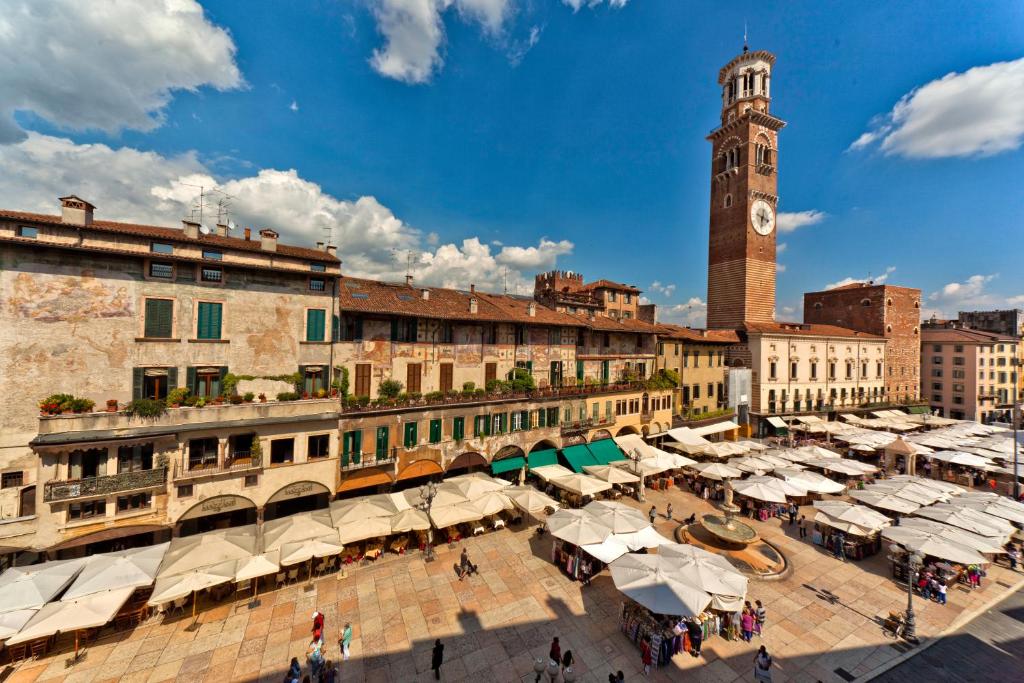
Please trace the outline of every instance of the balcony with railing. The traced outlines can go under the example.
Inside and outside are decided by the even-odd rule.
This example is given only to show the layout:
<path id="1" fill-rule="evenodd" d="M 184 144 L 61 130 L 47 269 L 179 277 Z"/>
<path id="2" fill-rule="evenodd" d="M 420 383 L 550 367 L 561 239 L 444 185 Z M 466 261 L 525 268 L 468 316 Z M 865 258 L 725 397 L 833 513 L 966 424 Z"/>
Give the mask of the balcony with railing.
<path id="1" fill-rule="evenodd" d="M 343 454 L 341 460 L 341 470 L 345 472 L 357 470 L 369 467 L 387 466 L 396 463 L 398 458 L 398 447 L 392 447 L 381 453 L 372 452 L 366 453 L 355 453 Z"/>
<path id="2" fill-rule="evenodd" d="M 44 483 L 43 498 L 44 502 L 55 502 L 90 497 L 98 497 L 110 494 L 160 488 L 164 488 L 166 484 L 167 467 L 156 467 L 148 470 L 140 470 L 73 480 L 55 480 Z"/>
<path id="3" fill-rule="evenodd" d="M 215 458 L 191 458 L 186 455 L 174 463 L 173 480 L 178 481 L 189 480 L 220 475 L 240 473 L 250 473 L 262 469 L 262 456 L 253 457 L 249 451 L 236 451 L 229 455 L 224 457 L 222 462 Z"/>
<path id="4" fill-rule="evenodd" d="M 563 421 L 560 426 L 561 436 L 572 436 L 580 434 L 592 429 L 610 426 L 615 424 L 615 418 L 612 414 L 597 418 L 591 417 L 581 420 Z"/>

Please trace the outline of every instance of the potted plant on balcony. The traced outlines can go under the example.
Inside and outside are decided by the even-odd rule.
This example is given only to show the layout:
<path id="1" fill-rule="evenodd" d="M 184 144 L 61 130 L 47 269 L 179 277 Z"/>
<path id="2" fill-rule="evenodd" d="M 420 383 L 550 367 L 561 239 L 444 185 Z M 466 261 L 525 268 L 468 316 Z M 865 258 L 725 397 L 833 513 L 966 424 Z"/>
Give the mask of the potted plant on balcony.
<path id="1" fill-rule="evenodd" d="M 266 403 L 267 401 L 267 397 L 265 393 L 259 393 L 258 398 L 260 403 Z"/>
<path id="2" fill-rule="evenodd" d="M 117 399 L 108 399 L 106 402 L 106 410 L 110 413 L 114 413 L 118 412 L 119 403 Z"/>
<path id="3" fill-rule="evenodd" d="M 257 436 L 253 436 L 252 443 L 250 449 L 250 454 L 251 462 L 254 467 L 260 467 L 262 464 L 262 449 L 260 441 Z"/>
<path id="4" fill-rule="evenodd" d="M 254 400 L 255 396 L 254 392 L 246 392 L 243 396 L 243 401 L 247 403 L 252 403 Z"/>
<path id="5" fill-rule="evenodd" d="M 137 417 L 145 419 L 153 419 L 161 416 L 166 413 L 167 407 L 164 401 L 153 399 L 142 398 L 133 400 L 125 406 L 125 413 L 131 417 Z"/>
<path id="6" fill-rule="evenodd" d="M 166 400 L 167 405 L 172 408 L 178 408 L 185 403 L 189 396 L 190 392 L 188 388 L 184 387 L 178 387 L 169 391 Z"/>

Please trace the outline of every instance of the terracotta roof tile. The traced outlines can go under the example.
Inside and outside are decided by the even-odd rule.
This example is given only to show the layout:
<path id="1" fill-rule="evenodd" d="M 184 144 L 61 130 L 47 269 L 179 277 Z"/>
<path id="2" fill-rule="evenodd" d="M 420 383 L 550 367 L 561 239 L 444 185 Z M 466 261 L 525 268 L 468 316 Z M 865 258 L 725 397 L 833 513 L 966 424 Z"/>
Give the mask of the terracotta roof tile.
<path id="1" fill-rule="evenodd" d="M 883 337 L 869 334 L 833 325 L 801 323 L 787 323 L 779 322 L 763 323 L 745 322 L 744 327 L 745 331 L 749 333 L 776 334 L 803 336 L 822 336 L 856 338 L 874 340 L 883 340 Z"/>
<path id="2" fill-rule="evenodd" d="M 1017 341 L 1016 337 L 979 330 L 963 328 L 926 328 L 921 329 L 922 342 L 933 343 L 941 342 L 962 343 L 988 344 L 1001 341 Z"/>
<path id="3" fill-rule="evenodd" d="M 718 344 L 736 344 L 740 342 L 739 334 L 735 330 L 723 329 L 697 329 L 667 324 L 660 324 L 659 338 L 684 341 Z"/>
<path id="4" fill-rule="evenodd" d="M 601 279 L 584 285 L 581 289 L 585 291 L 591 291 L 597 289 L 602 288 L 639 294 L 642 291 L 634 286 L 616 282 L 605 279 Z"/>
<path id="5" fill-rule="evenodd" d="M 176 228 L 99 220 L 95 220 L 88 226 L 69 226 L 58 216 L 0 209 L 0 219 L 59 225 L 97 231 L 122 234 L 180 242 L 216 246 L 231 249 L 262 252 L 260 239 L 250 240 L 234 237 L 210 235 L 197 239 L 188 238 L 182 229 Z M 339 259 L 331 254 L 311 248 L 300 247 L 277 243 L 276 253 L 287 256 L 331 263 L 339 263 Z"/>

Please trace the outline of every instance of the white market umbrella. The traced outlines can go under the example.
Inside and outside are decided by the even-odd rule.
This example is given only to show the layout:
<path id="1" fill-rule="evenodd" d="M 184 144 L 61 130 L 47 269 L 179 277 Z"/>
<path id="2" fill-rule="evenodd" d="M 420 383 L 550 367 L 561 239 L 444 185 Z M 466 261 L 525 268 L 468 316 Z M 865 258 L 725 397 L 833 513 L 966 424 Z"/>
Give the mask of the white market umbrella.
<path id="1" fill-rule="evenodd" d="M 890 480 L 882 480 L 865 488 L 873 491 L 886 492 L 904 498 L 921 506 L 930 505 L 939 501 L 948 501 L 948 496 L 942 491 L 913 482 L 902 482 Z"/>
<path id="2" fill-rule="evenodd" d="M 614 534 L 617 538 L 623 541 L 631 552 L 639 550 L 642 548 L 655 548 L 667 544 L 673 543 L 673 541 L 657 532 L 652 526 L 649 525 L 635 532 Z"/>
<path id="3" fill-rule="evenodd" d="M 84 566 L 86 558 L 72 560 L 51 562 L 41 566 L 16 567 L 7 570 L 4 574 L 5 579 L 0 586 L 0 613 L 32 608 L 41 608 L 72 583 Z"/>
<path id="4" fill-rule="evenodd" d="M 784 459 L 793 462 L 800 463 L 813 458 L 806 454 L 793 449 L 787 449 L 775 452 L 773 454 Z"/>
<path id="5" fill-rule="evenodd" d="M 788 497 L 803 497 L 808 495 L 808 489 L 795 480 L 787 480 L 770 476 L 753 476 L 741 481 L 752 483 L 767 483 L 771 485 L 776 486 Z"/>
<path id="6" fill-rule="evenodd" d="M 20 609 L 0 614 L 0 640 L 4 640 L 20 631 L 25 625 L 39 610 L 32 607 L 32 609 Z"/>
<path id="7" fill-rule="evenodd" d="M 571 474 L 573 475 L 558 478 L 551 480 L 551 483 L 558 487 L 580 495 L 594 495 L 598 493 L 612 488 L 612 484 L 590 476 L 581 474 Z"/>
<path id="8" fill-rule="evenodd" d="M 815 520 L 856 535 L 866 536 L 891 524 L 891 519 L 865 506 L 852 504 L 842 501 L 829 501 L 815 501 L 813 505 L 818 511 Z"/>
<path id="9" fill-rule="evenodd" d="M 868 472 L 861 467 L 857 466 L 854 461 L 844 460 L 837 458 L 809 460 L 804 463 L 809 467 L 814 467 L 841 474 L 848 476 L 862 476 Z M 877 468 L 871 467 L 872 471 Z"/>
<path id="10" fill-rule="evenodd" d="M 470 505 L 477 509 L 484 516 L 490 516 L 509 509 L 513 507 L 511 500 L 503 493 L 497 490 L 493 490 L 479 495 L 470 501 Z"/>
<path id="11" fill-rule="evenodd" d="M 724 557 L 689 544 L 669 543 L 658 548 L 658 555 L 679 564 L 677 570 L 685 575 L 688 582 L 712 595 L 712 608 L 730 611 L 741 609 L 748 588 L 748 579 L 734 568 Z"/>
<path id="12" fill-rule="evenodd" d="M 728 465 L 744 472 L 748 472 L 760 476 L 772 471 L 777 465 L 761 458 L 760 456 L 733 458 L 728 461 Z"/>
<path id="13" fill-rule="evenodd" d="M 814 493 L 835 494 L 844 492 L 846 488 L 844 485 L 817 473 L 804 470 L 798 470 L 790 468 L 778 468 L 772 473 L 777 477 L 790 481 L 794 481 L 799 485 Z"/>
<path id="14" fill-rule="evenodd" d="M 891 482 L 912 483 L 942 492 L 946 497 L 959 495 L 967 491 L 958 485 L 943 481 L 914 475 L 895 475 L 888 478 L 886 481 Z"/>
<path id="15" fill-rule="evenodd" d="M 766 502 L 784 503 L 787 501 L 785 493 L 780 486 L 776 486 L 769 482 L 752 482 L 745 480 L 742 480 L 731 483 L 735 494 Z"/>
<path id="16" fill-rule="evenodd" d="M 947 540 L 957 543 L 983 554 L 1000 554 L 1005 552 L 1003 546 L 995 539 L 986 537 L 955 527 L 929 519 L 916 517 L 906 517 L 901 519 L 900 526 L 921 529 Z"/>
<path id="17" fill-rule="evenodd" d="M 163 604 L 184 597 L 195 594 L 204 589 L 234 581 L 237 559 L 224 561 L 219 563 L 197 568 L 180 574 L 161 576 L 156 580 L 153 591 L 148 602 L 152 606 Z M 193 617 L 196 610 L 196 599 L 193 597 Z"/>
<path id="18" fill-rule="evenodd" d="M 605 564 L 609 564 L 631 551 L 625 540 L 619 535 L 613 534 L 608 536 L 605 540 L 599 543 L 580 545 L 581 550 Z"/>
<path id="19" fill-rule="evenodd" d="M 882 490 L 866 490 L 852 490 L 849 494 L 851 498 L 867 505 L 904 514 L 908 514 L 913 512 L 920 508 L 920 505 L 910 500 L 901 497 L 896 494 Z"/>
<path id="20" fill-rule="evenodd" d="M 351 544 L 368 539 L 387 536 L 393 532 L 392 517 L 374 517 L 356 521 L 345 522 L 339 526 L 337 539 L 342 545 Z"/>
<path id="21" fill-rule="evenodd" d="M 805 455 L 810 459 L 816 459 L 829 458 L 836 459 L 842 457 L 839 453 L 816 445 L 800 447 L 794 450 Z"/>
<path id="22" fill-rule="evenodd" d="M 850 449 L 856 451 L 866 453 L 871 453 L 876 452 L 877 448 L 867 444 L 855 444 L 850 444 Z"/>
<path id="23" fill-rule="evenodd" d="M 510 482 L 490 477 L 482 473 L 472 473 L 446 479 L 438 488 L 453 488 L 470 500 L 474 500 L 487 493 L 501 490 L 510 487 Z"/>
<path id="24" fill-rule="evenodd" d="M 505 495 L 508 496 L 514 505 L 521 510 L 529 514 L 537 514 L 547 509 L 558 509 L 559 503 L 546 494 L 530 486 L 519 486 L 509 488 L 504 490 Z"/>
<path id="25" fill-rule="evenodd" d="M 736 468 L 722 463 L 700 463 L 690 467 L 702 477 L 714 480 L 721 480 L 742 477 L 743 472 Z"/>
<path id="26" fill-rule="evenodd" d="M 430 522 L 429 518 L 425 512 L 419 509 L 414 508 L 410 508 L 397 513 L 390 518 L 390 522 L 393 533 L 403 533 L 411 531 L 426 530 L 430 528 Z"/>
<path id="27" fill-rule="evenodd" d="M 473 522 L 482 519 L 484 515 L 468 501 L 464 501 L 453 505 L 439 506 L 432 506 L 429 514 L 431 521 L 435 527 L 439 529 L 448 527 L 463 523 Z"/>
<path id="28" fill-rule="evenodd" d="M 1024 525 L 1024 507 L 1018 503 L 1012 506 L 1001 502 L 1005 500 L 1009 503 L 1015 503 L 1007 499 L 1000 499 L 989 501 L 978 499 L 971 500 L 957 500 L 957 505 L 976 510 L 980 512 L 1012 522 Z"/>
<path id="29" fill-rule="evenodd" d="M 640 477 L 628 471 L 622 467 L 615 467 L 607 465 L 586 465 L 582 467 L 586 473 L 597 478 L 612 484 L 628 484 L 640 482 Z"/>
<path id="30" fill-rule="evenodd" d="M 922 508 L 915 513 L 916 515 L 955 526 L 986 537 L 999 539 L 1005 543 L 1014 531 L 1012 525 L 1005 521 L 968 508 L 960 507 L 948 504 L 939 504 Z"/>
<path id="31" fill-rule="evenodd" d="M 754 441 L 750 440 L 741 440 L 736 442 L 751 451 L 762 452 L 767 451 L 770 447 L 759 442 Z"/>
<path id="32" fill-rule="evenodd" d="M 582 509 L 617 534 L 636 532 L 651 526 L 649 519 L 638 510 L 625 504 L 612 501 L 593 501 Z"/>
<path id="33" fill-rule="evenodd" d="M 530 469 L 530 472 L 546 482 L 550 482 L 554 479 L 567 476 L 571 476 L 575 472 L 557 464 L 553 464 Z"/>
<path id="34" fill-rule="evenodd" d="M 268 550 L 280 549 L 286 544 L 334 535 L 337 539 L 337 535 L 331 513 L 327 510 L 315 510 L 310 512 L 304 512 L 269 521 L 263 524 L 262 537 L 262 548 L 264 552 Z"/>
<path id="35" fill-rule="evenodd" d="M 977 468 L 985 468 L 993 466 L 993 460 L 971 453 L 956 451 L 940 451 L 928 455 L 929 458 L 951 464 Z"/>
<path id="36" fill-rule="evenodd" d="M 255 555 L 238 561 L 235 570 L 234 581 L 239 582 L 253 579 L 275 573 L 280 570 L 280 550 L 276 550 Z"/>
<path id="37" fill-rule="evenodd" d="M 654 613 L 658 614 L 687 617 L 693 617 L 703 612 L 711 602 L 713 596 L 688 582 L 659 555 L 647 555 L 627 554 L 612 562 L 610 566 L 613 581 L 617 589 L 625 595 Z"/>
<path id="38" fill-rule="evenodd" d="M 75 653 L 76 660 L 78 655 L 78 630 L 102 627 L 113 620 L 117 613 L 130 597 L 136 589 L 128 587 L 109 590 L 90 594 L 71 601 L 61 601 L 47 604 L 30 619 L 19 632 L 8 639 L 7 644 L 13 645 L 51 636 L 58 633 L 76 632 Z"/>
<path id="39" fill-rule="evenodd" d="M 288 542 L 282 545 L 280 549 L 280 562 L 282 566 L 289 566 L 305 562 L 311 563 L 313 559 L 327 557 L 339 554 L 343 549 L 343 544 L 340 540 L 338 530 L 321 537 Z M 390 530 L 390 524 L 386 527 Z"/>
<path id="40" fill-rule="evenodd" d="M 582 510 L 570 509 L 563 509 L 547 517 L 547 527 L 550 533 L 555 537 L 575 545 L 585 545 L 603 542 L 612 533 L 612 529 L 600 522 L 592 515 Z"/>
<path id="41" fill-rule="evenodd" d="M 337 525 L 348 522 L 361 520 L 374 517 L 389 517 L 399 511 L 392 497 L 387 494 L 377 494 L 354 499 L 337 501 L 330 504 L 330 512 L 333 524 Z M 415 492 L 418 498 L 418 489 L 406 491 L 405 493 Z"/>
<path id="42" fill-rule="evenodd" d="M 882 537 L 891 542 L 901 545 L 908 550 L 917 552 L 959 564 L 985 564 L 989 561 L 976 551 L 960 544 L 940 537 L 925 530 L 902 526 L 896 527 L 890 527 L 882 531 Z"/>
<path id="43" fill-rule="evenodd" d="M 242 527 L 218 530 L 190 536 L 172 539 L 157 573 L 157 580 L 164 576 L 178 575 L 206 566 L 229 561 L 233 562 L 257 554 L 256 545 L 257 541 L 255 524 Z"/>
<path id="44" fill-rule="evenodd" d="M 136 588 L 149 586 L 154 582 L 158 569 L 169 546 L 169 542 L 156 545 L 90 556 L 84 567 L 75 580 L 62 597 L 63 601 L 73 600 L 94 593 L 127 587 Z"/>

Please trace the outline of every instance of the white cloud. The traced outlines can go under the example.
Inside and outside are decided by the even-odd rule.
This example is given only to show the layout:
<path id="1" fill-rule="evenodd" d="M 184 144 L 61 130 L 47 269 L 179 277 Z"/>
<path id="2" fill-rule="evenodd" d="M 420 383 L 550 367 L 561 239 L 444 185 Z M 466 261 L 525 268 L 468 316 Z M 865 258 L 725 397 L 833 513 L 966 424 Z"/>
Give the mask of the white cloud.
<path id="1" fill-rule="evenodd" d="M 562 0 L 564 4 L 572 8 L 575 13 L 585 6 L 593 8 L 603 4 L 605 0 Z M 616 9 L 620 9 L 626 6 L 629 0 L 606 0 L 609 7 Z"/>
<path id="2" fill-rule="evenodd" d="M 446 37 L 443 14 L 453 6 L 464 21 L 478 24 L 486 35 L 496 38 L 502 35 L 506 20 L 511 16 L 513 9 L 511 0 L 371 0 L 372 7 L 378 29 L 386 44 L 375 50 L 370 60 L 371 65 L 380 75 L 411 84 L 428 82 L 443 63 L 442 47 Z"/>
<path id="3" fill-rule="evenodd" d="M 293 100 L 289 106 L 289 109 L 294 112 L 298 112 L 299 111 L 299 107 L 296 100 Z"/>
<path id="4" fill-rule="evenodd" d="M 778 243 L 776 247 L 776 254 L 780 254 L 786 251 L 787 247 L 788 247 L 787 243 L 781 242 L 783 243 Z"/>
<path id="5" fill-rule="evenodd" d="M 963 282 L 949 282 L 941 288 L 929 294 L 927 298 L 929 305 L 922 312 L 925 317 L 956 318 L 958 311 L 1000 306 L 1000 298 L 985 290 L 986 286 L 999 275 L 995 274 L 977 274 L 969 277 Z"/>
<path id="6" fill-rule="evenodd" d="M 782 306 L 781 313 L 785 316 L 792 316 L 796 311 L 795 307 L 789 306 Z"/>
<path id="7" fill-rule="evenodd" d="M 225 90 L 243 86 L 242 78 L 234 59 L 236 48 L 228 31 L 209 22 L 199 4 L 193 0 L 54 0 L 44 3 L 31 0 L 5 0 L 0 18 L 0 145 L 25 140 L 25 133 L 12 118 L 15 111 L 29 111 L 59 127 L 73 130 L 98 129 L 111 133 L 127 128 L 148 131 L 163 123 L 163 110 L 177 90 L 194 91 L 203 85 Z"/>
<path id="8" fill-rule="evenodd" d="M 707 305 L 705 301 L 698 297 L 691 297 L 687 302 L 658 308 L 658 318 L 659 322 L 678 324 L 693 327 L 703 327 L 706 323 Z"/>
<path id="9" fill-rule="evenodd" d="M 864 277 L 847 277 L 835 282 L 827 284 L 824 289 L 829 290 L 859 282 L 866 282 L 870 281 L 876 284 L 881 284 L 888 280 L 889 276 L 896 270 L 896 266 L 890 266 L 885 269 L 883 274 L 875 276 L 871 275 Z"/>
<path id="10" fill-rule="evenodd" d="M 777 263 L 776 268 L 777 273 L 785 273 L 787 269 L 786 265 L 782 263 Z"/>
<path id="11" fill-rule="evenodd" d="M 441 240 L 407 224 L 371 195 L 343 201 L 325 192 L 321 186 L 300 176 L 296 170 L 261 169 L 254 175 L 220 181 L 219 188 L 233 196 L 232 217 L 239 226 L 272 227 L 280 232 L 283 241 L 304 246 L 328 239 L 338 245 L 345 274 L 399 280 L 406 271 L 405 252 L 416 254 L 412 272 L 419 283 L 465 287 L 472 283 L 492 291 L 500 291 L 507 280 L 510 291 L 531 292 L 535 271 L 553 268 L 558 258 L 573 251 L 571 241 L 542 239 L 536 246 L 504 246 L 497 254 L 474 237 L 457 243 L 437 244 Z M 96 203 L 99 218 L 173 226 L 187 213 L 197 191 L 192 185 L 218 186 L 218 179 L 192 152 L 171 158 L 126 147 L 115 149 L 102 144 L 79 145 L 67 139 L 31 133 L 22 143 L 0 147 L 0 167 L 4 168 L 6 181 L 0 184 L 0 207 L 56 214 L 58 197 L 72 192 Z"/>
<path id="12" fill-rule="evenodd" d="M 676 288 L 675 284 L 663 284 L 658 281 L 654 281 L 649 288 L 652 292 L 657 292 L 668 298 L 672 296 Z"/>
<path id="13" fill-rule="evenodd" d="M 819 223 L 827 217 L 826 213 L 816 210 L 808 210 L 797 212 L 780 212 L 777 216 L 777 226 L 779 233 L 791 233 L 799 228 Z"/>
<path id="14" fill-rule="evenodd" d="M 1012 296 L 1006 299 L 1007 304 L 1012 307 L 1017 307 L 1024 306 L 1024 294 L 1020 295 Z"/>
<path id="15" fill-rule="evenodd" d="M 1024 138 L 1024 110 L 1017 96 L 1024 91 L 1024 58 L 975 67 L 961 73 L 953 72 L 913 90 L 902 97 L 888 114 L 873 121 L 871 127 L 850 145 L 850 150 L 859 150 L 878 142 L 883 153 L 911 158 L 936 158 L 992 155 L 1020 147 Z"/>

